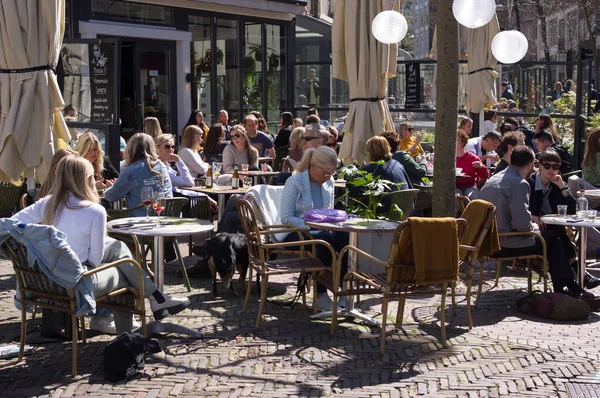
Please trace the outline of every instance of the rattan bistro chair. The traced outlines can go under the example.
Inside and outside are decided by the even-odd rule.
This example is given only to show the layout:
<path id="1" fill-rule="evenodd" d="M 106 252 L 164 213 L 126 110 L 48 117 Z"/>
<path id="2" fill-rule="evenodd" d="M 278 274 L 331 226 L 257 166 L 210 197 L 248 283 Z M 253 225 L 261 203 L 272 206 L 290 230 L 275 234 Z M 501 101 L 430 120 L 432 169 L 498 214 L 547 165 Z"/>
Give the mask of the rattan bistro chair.
<path id="1" fill-rule="evenodd" d="M 72 336 L 72 367 L 71 372 L 73 376 L 77 376 L 77 358 L 78 330 L 81 325 L 81 335 L 83 343 L 86 344 L 84 317 L 76 317 L 76 298 L 74 289 L 66 289 L 53 282 L 42 270 L 38 264 L 37 258 L 30 263 L 27 256 L 35 256 L 35 253 L 29 253 L 24 245 L 19 243 L 14 238 L 9 237 L 4 244 L 14 268 L 16 276 L 19 297 L 21 304 L 21 328 L 20 347 L 18 361 L 22 361 L 25 346 L 27 329 L 27 306 L 31 305 L 71 314 Z M 145 306 L 143 292 L 143 275 L 139 264 L 132 259 L 122 259 L 82 273 L 81 277 L 85 278 L 104 270 L 126 262 L 132 263 L 138 271 L 139 284 L 142 288 L 141 293 L 132 287 L 119 288 L 102 297 L 96 297 L 96 306 L 139 315 L 142 325 L 141 329 L 143 335 L 147 335 Z"/>
<path id="2" fill-rule="evenodd" d="M 288 225 L 258 225 L 256 209 L 245 199 L 238 199 L 236 204 L 247 241 L 249 258 L 249 272 L 248 281 L 252 281 L 253 271 L 261 278 L 259 308 L 256 321 L 256 328 L 260 328 L 261 318 L 265 303 L 269 277 L 273 275 L 294 274 L 300 274 L 304 273 L 312 275 L 313 291 L 313 309 L 316 314 L 316 282 L 315 273 L 332 273 L 332 268 L 325 265 L 312 254 L 316 245 L 324 245 L 331 251 L 334 267 L 336 256 L 334 250 L 328 243 L 322 240 L 310 239 L 305 239 L 302 230 Z M 299 240 L 295 242 L 277 243 L 269 243 L 269 235 L 286 232 L 298 234 Z M 273 251 L 289 249 L 287 258 L 272 260 L 270 255 Z M 243 308 L 244 313 L 247 309 L 253 283 L 248 282 L 246 296 Z"/>
<path id="3" fill-rule="evenodd" d="M 441 327 L 441 345 L 446 348 L 445 317 L 445 300 L 448 286 L 455 282 L 458 277 L 458 253 L 459 241 L 466 228 L 467 224 L 463 218 L 455 220 L 458 232 L 456 237 L 444 236 L 450 246 L 456 244 L 457 258 L 457 265 L 450 275 L 433 283 L 419 283 L 417 277 L 417 266 L 413 263 L 398 263 L 398 253 L 412 253 L 413 245 L 412 238 L 408 239 L 409 243 L 401 248 L 401 243 L 406 241 L 401 239 L 403 233 L 410 234 L 411 224 L 419 218 L 410 218 L 406 221 L 401 222 L 394 232 L 394 237 L 388 260 L 384 261 L 353 246 L 345 246 L 338 256 L 338 263 L 334 271 L 340 272 L 343 255 L 347 252 L 353 252 L 359 257 L 364 257 L 381 266 L 381 271 L 376 273 L 360 272 L 360 263 L 356 264 L 356 269 L 348 271 L 344 278 L 341 289 L 334 297 L 334 301 L 331 331 L 333 335 L 337 327 L 337 306 L 338 296 L 351 296 L 361 294 L 383 294 L 380 352 L 382 356 L 385 351 L 385 345 L 388 303 L 390 298 L 398 297 L 399 301 L 395 325 L 398 329 L 402 327 L 405 300 L 406 296 L 423 295 L 430 295 L 436 293 L 441 293 L 440 323 Z M 425 264 L 425 274 L 435 274 L 436 270 L 431 269 L 429 264 Z M 338 278 L 339 274 L 334 274 L 334 278 Z"/>
<path id="4" fill-rule="evenodd" d="M 18 208 L 20 207 L 21 197 L 26 191 L 26 185 L 16 186 L 10 183 L 0 181 L 0 217 L 11 217 Z"/>

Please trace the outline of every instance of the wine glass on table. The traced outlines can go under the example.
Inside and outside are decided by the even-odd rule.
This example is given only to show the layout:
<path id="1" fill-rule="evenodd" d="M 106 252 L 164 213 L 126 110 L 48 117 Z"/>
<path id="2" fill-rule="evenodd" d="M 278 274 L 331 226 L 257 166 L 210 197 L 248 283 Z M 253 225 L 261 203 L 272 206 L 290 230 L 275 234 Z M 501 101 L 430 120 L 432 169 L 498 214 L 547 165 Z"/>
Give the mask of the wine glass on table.
<path id="1" fill-rule="evenodd" d="M 213 162 L 213 168 L 212 166 L 213 176 L 213 186 L 215 189 L 218 188 L 218 180 L 222 170 L 222 163 L 220 162 Z"/>
<path id="2" fill-rule="evenodd" d="M 152 186 L 145 186 L 142 188 L 141 195 L 141 199 L 143 204 L 146 208 L 146 221 L 150 220 L 149 214 L 149 210 L 150 206 L 154 203 L 154 200 L 155 194 Z"/>
<path id="3" fill-rule="evenodd" d="M 166 205 L 166 197 L 162 194 L 158 194 L 156 200 L 154 204 L 154 209 L 158 216 L 157 215 L 158 224 L 159 228 L 161 226 L 160 217 L 161 212 L 165 209 Z"/>

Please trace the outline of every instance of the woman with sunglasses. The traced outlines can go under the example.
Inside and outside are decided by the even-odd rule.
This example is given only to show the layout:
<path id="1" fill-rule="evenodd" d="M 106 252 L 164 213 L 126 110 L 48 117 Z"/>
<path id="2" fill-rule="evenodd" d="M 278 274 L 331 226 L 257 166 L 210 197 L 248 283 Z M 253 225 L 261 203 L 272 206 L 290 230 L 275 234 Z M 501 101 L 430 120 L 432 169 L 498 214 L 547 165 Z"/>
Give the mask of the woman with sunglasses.
<path id="1" fill-rule="evenodd" d="M 198 152 L 200 150 L 203 139 L 203 131 L 197 126 L 191 125 L 184 128 L 181 139 L 181 146 L 178 152 L 179 157 L 180 157 L 189 169 L 193 176 L 203 176 L 207 171 L 209 166 L 208 163 L 204 162 Z"/>
<path id="2" fill-rule="evenodd" d="M 423 155 L 425 153 L 423 149 L 420 144 L 423 136 L 413 136 L 414 128 L 409 122 L 404 122 L 399 125 L 398 130 L 401 140 L 399 147 L 400 150 L 405 151 L 413 158 L 419 155 Z"/>
<path id="3" fill-rule="evenodd" d="M 231 143 L 224 148 L 223 153 L 223 168 L 222 172 L 228 174 L 233 173 L 235 165 L 241 170 L 241 164 L 248 164 L 250 170 L 258 170 L 258 161 L 259 155 L 257 149 L 253 147 L 247 135 L 244 127 L 240 125 L 237 125 L 232 127 L 230 134 L 231 138 Z"/>
<path id="4" fill-rule="evenodd" d="M 565 286 L 572 292 L 579 290 L 575 281 L 575 273 L 578 268 L 576 254 L 572 244 L 563 226 L 544 225 L 540 223 L 539 219 L 546 214 L 558 214 L 557 205 L 567 205 L 567 214 L 574 214 L 576 209 L 576 202 L 569 189 L 559 173 L 561 158 L 559 154 L 551 148 L 540 154 L 538 159 L 539 171 L 531 175 L 528 181 L 531 191 L 529 206 L 533 222 L 538 224 L 548 247 L 552 249 L 552 255 L 549 251 L 549 256 L 560 261 L 550 261 L 550 271 L 555 291 L 561 292 Z M 585 289 L 591 289 L 600 285 L 600 280 L 587 273 L 585 277 Z"/>
<path id="5" fill-rule="evenodd" d="M 173 188 L 178 187 L 190 187 L 194 186 L 194 180 L 188 168 L 178 155 L 174 153 L 175 146 L 174 143 L 174 137 L 170 134 L 162 134 L 155 138 L 158 155 L 159 160 L 166 166 L 171 182 Z M 175 163 L 175 168 L 170 167 L 169 163 Z"/>

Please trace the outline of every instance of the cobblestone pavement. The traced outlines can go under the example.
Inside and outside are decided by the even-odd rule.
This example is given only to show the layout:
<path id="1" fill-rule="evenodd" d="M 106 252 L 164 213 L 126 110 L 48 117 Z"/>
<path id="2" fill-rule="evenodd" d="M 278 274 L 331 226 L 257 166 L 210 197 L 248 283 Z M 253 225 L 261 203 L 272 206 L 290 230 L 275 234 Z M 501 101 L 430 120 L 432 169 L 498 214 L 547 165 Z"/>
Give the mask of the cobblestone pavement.
<path id="1" fill-rule="evenodd" d="M 447 310 L 449 348 L 443 350 L 439 342 L 439 295 L 407 300 L 403 330 L 388 329 L 387 350 L 383 357 L 379 355 L 379 338 L 377 330 L 347 320 L 342 322 L 335 337 L 329 336 L 329 322 L 312 321 L 301 304 L 291 310 L 267 302 L 262 330 L 253 329 L 258 306 L 257 296 L 253 294 L 248 313 L 242 314 L 243 299 L 226 292 L 214 298 L 208 279 L 193 279 L 192 307 L 170 320 L 190 327 L 202 328 L 206 338 L 199 340 L 168 336 L 158 338 L 165 352 L 149 358 L 142 374 L 127 382 L 107 383 L 103 376 L 103 348 L 112 337 L 88 332 L 88 343 L 78 345 L 79 377 L 70 377 L 71 343 L 44 338 L 39 335 L 39 320 L 28 322 L 28 342 L 37 351 L 21 363 L 12 360 L 0 360 L 0 395 L 5 396 L 50 396 L 155 397 L 178 396 L 244 397 L 323 396 L 375 397 L 495 397 L 499 396 L 566 397 L 600 397 L 598 328 L 600 317 L 595 313 L 585 322 L 556 323 L 515 312 L 515 300 L 524 295 L 526 279 L 506 272 L 499 287 L 483 293 L 479 309 L 473 312 L 474 329 L 467 330 L 464 294 L 459 296 L 458 315 L 452 318 L 449 306 Z M 0 259 L 0 344 L 18 343 L 20 314 L 14 307 L 12 299 L 15 281 L 10 262 Z M 291 278 L 279 278 L 272 283 L 268 295 L 274 300 L 292 295 L 295 284 Z M 166 273 L 167 293 L 186 294 L 182 281 L 176 277 L 175 267 L 168 267 Z M 380 297 L 362 297 L 359 308 L 374 316 L 380 316 Z M 395 315 L 395 302 L 388 311 Z"/>

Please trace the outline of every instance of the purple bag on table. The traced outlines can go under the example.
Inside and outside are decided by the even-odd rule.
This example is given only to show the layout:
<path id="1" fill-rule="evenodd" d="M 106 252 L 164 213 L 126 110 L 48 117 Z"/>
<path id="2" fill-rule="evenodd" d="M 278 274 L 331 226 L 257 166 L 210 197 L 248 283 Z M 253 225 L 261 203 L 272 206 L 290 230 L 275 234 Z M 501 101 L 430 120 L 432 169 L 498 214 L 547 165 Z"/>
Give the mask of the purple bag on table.
<path id="1" fill-rule="evenodd" d="M 345 211 L 334 209 L 313 209 L 305 212 L 303 215 L 304 220 L 310 222 L 324 223 L 331 222 L 338 222 L 345 221 L 349 218 Z"/>

